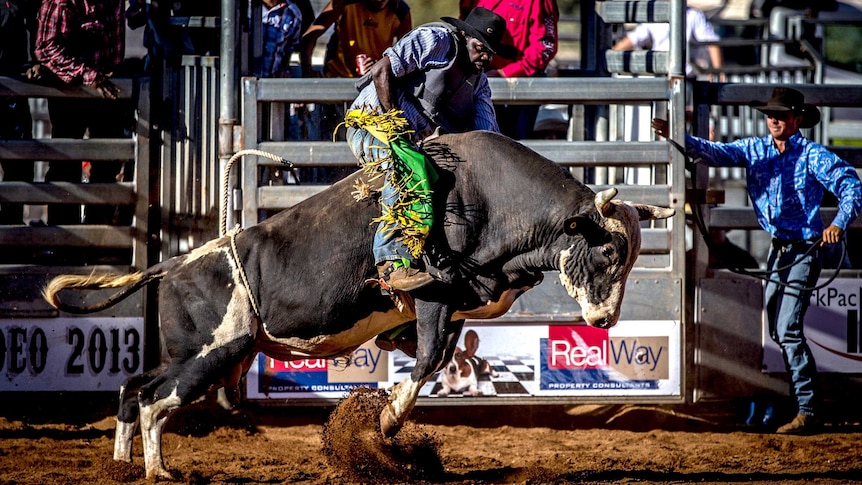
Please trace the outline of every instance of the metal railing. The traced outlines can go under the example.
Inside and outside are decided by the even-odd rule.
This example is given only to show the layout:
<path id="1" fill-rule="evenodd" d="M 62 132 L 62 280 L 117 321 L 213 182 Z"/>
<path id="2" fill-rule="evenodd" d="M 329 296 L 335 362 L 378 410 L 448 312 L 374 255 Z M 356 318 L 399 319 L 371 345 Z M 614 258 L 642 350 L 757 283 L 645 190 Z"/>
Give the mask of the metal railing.
<path id="1" fill-rule="evenodd" d="M 350 103 L 357 93 L 351 79 L 269 79 L 243 78 L 243 147 L 260 149 L 290 160 L 299 168 L 320 167 L 356 167 L 356 161 L 345 142 L 317 141 L 284 141 L 266 139 L 270 130 L 261 128 L 271 120 L 261 120 L 260 115 L 271 111 L 262 108 L 271 104 L 288 105 L 292 103 Z M 524 144 L 557 163 L 587 176 L 595 189 L 605 187 L 605 181 L 596 182 L 595 171 L 612 168 L 623 170 L 645 169 L 654 174 L 649 185 L 619 185 L 620 198 L 665 206 L 674 206 L 682 199 L 678 189 L 681 180 L 671 181 L 667 146 L 665 142 L 575 141 L 579 134 L 568 140 L 523 140 Z M 667 101 L 667 82 L 661 79 L 635 80 L 600 78 L 529 78 L 508 80 L 490 79 L 494 103 L 588 105 L 627 104 L 650 106 Z M 241 202 L 234 205 L 243 226 L 258 223 L 262 211 L 287 208 L 326 188 L 319 185 L 260 185 L 261 171 L 264 167 L 276 168 L 278 163 L 264 158 L 246 156 L 242 168 Z M 644 236 L 644 256 L 640 262 L 643 267 L 662 268 L 673 267 L 669 258 L 674 247 L 672 231 L 666 228 L 646 228 Z M 570 136 L 575 126 L 582 127 L 590 121 L 571 119 Z"/>
<path id="2" fill-rule="evenodd" d="M 104 184 L 59 182 L 2 182 L 0 193 L 0 204 L 8 203 L 32 205 L 55 204 L 88 204 L 130 206 L 134 207 L 134 220 L 131 226 L 71 225 L 49 227 L 18 225 L 0 226 L 0 245 L 6 250 L 17 248 L 128 248 L 132 250 L 131 266 L 140 269 L 147 267 L 148 216 L 150 177 L 148 149 L 149 128 L 139 123 L 134 137 L 127 139 L 63 139 L 41 138 L 29 140 L 3 140 L 0 144 L 0 157 L 5 161 L 68 161 L 72 163 L 106 160 L 125 162 L 138 161 L 135 166 L 134 181 Z M 24 82 L 14 78 L 0 77 L 0 96 L 16 96 L 28 98 L 100 98 L 95 89 L 67 86 L 49 86 Z M 116 79 L 115 83 L 120 89 L 120 99 L 132 99 L 135 93 L 141 92 L 139 99 L 148 99 L 148 84 L 146 80 L 138 83 L 128 79 Z M 139 104 L 138 111 L 145 115 L 148 111 L 148 102 Z"/>

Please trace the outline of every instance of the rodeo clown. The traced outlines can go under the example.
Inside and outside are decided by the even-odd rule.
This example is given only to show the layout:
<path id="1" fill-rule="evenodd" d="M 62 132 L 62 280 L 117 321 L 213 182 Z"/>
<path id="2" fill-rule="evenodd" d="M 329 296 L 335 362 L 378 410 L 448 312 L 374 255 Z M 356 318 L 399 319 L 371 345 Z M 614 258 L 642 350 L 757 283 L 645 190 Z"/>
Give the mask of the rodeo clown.
<path id="1" fill-rule="evenodd" d="M 433 277 L 423 269 L 420 261 L 425 240 L 433 223 L 431 187 L 437 176 L 432 166 L 414 144 L 439 131 L 454 133 L 475 130 L 499 131 L 491 98 L 491 90 L 484 71 L 495 53 L 510 52 L 501 42 L 505 31 L 505 22 L 502 17 L 484 8 L 475 8 L 464 21 L 448 17 L 415 28 L 384 52 L 382 57 L 357 84 L 360 93 L 351 105 L 345 119 L 347 141 L 365 173 L 373 178 L 382 176 L 384 180 L 380 201 L 382 210 L 373 245 L 373 252 L 382 287 L 395 290 L 410 291 L 432 283 Z"/>

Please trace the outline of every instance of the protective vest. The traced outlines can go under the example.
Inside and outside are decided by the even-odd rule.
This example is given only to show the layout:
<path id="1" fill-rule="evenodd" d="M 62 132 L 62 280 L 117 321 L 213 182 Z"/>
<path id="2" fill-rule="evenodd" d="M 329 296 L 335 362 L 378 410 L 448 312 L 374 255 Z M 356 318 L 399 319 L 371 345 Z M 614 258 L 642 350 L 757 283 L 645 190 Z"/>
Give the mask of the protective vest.
<path id="1" fill-rule="evenodd" d="M 459 39 L 460 34 L 454 26 L 440 21 L 425 25 L 435 27 L 443 27 L 448 30 L 452 39 L 454 54 L 447 65 L 442 68 L 413 72 L 402 80 L 399 86 L 406 97 L 414 102 L 419 109 L 432 123 L 451 133 L 464 132 L 474 128 L 475 107 L 473 101 L 473 93 L 480 73 L 468 73 L 463 68 L 463 63 L 458 62 L 460 56 L 466 55 Z"/>

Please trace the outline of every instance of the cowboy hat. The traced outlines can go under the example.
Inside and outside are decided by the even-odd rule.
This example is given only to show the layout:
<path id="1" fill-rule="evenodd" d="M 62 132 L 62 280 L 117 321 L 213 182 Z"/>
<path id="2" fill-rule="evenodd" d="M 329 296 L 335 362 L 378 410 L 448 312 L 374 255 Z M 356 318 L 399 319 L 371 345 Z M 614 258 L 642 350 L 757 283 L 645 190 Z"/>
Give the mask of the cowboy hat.
<path id="1" fill-rule="evenodd" d="M 476 7 L 469 13 L 464 21 L 450 17 L 443 17 L 440 19 L 446 22 L 465 32 L 466 34 L 479 40 L 494 54 L 498 54 L 503 57 L 513 59 L 517 56 L 514 47 L 502 44 L 501 41 L 506 32 L 506 21 L 499 15 L 483 7 Z"/>
<path id="2" fill-rule="evenodd" d="M 803 117 L 800 128 L 810 128 L 816 125 L 820 121 L 821 117 L 819 109 L 813 105 L 804 103 L 804 95 L 795 89 L 779 87 L 773 90 L 772 97 L 767 103 L 757 102 L 752 102 L 751 106 L 768 115 L 775 113 L 782 113 L 792 112 Z"/>

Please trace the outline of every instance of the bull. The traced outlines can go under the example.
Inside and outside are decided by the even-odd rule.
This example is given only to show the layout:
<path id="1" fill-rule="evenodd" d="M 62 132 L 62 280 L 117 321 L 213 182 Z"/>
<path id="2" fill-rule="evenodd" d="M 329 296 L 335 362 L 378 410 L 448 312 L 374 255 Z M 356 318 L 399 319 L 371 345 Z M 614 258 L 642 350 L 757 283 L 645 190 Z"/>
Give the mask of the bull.
<path id="1" fill-rule="evenodd" d="M 521 293 L 540 282 L 544 271 L 558 270 L 563 287 L 578 303 L 587 324 L 606 329 L 618 322 L 626 279 L 638 256 L 641 240 L 639 221 L 671 217 L 673 209 L 614 201 L 615 188 L 595 193 L 558 165 L 518 143 L 487 131 L 442 136 L 423 145 L 441 175 L 434 187 L 435 213 L 440 214 L 426 245 L 428 266 L 437 281 L 399 299 L 366 282 L 377 274 L 370 248 L 376 227 L 369 222 L 380 213 L 375 196 L 355 201 L 352 192 L 358 183 L 370 183 L 360 172 L 259 224 L 209 242 L 191 252 L 130 275 L 57 276 L 44 290 L 46 300 L 60 310 L 82 314 L 105 309 L 149 283 L 157 281 L 163 365 L 128 380 L 121 388 L 113 459 L 130 462 L 136 422 L 140 424 L 147 478 L 171 478 L 164 464 L 161 445 L 163 426 L 173 411 L 194 401 L 214 387 L 223 386 L 233 400 L 239 399 L 238 384 L 258 351 L 279 360 L 344 356 L 376 335 L 409 322 L 416 322 L 416 364 L 410 376 L 389 389 L 389 402 L 380 415 L 380 431 L 394 436 L 412 409 L 422 385 L 451 358 L 465 319 L 488 319 L 504 314 Z M 102 302 L 83 307 L 62 302 L 58 292 L 67 289 L 122 288 Z"/>

